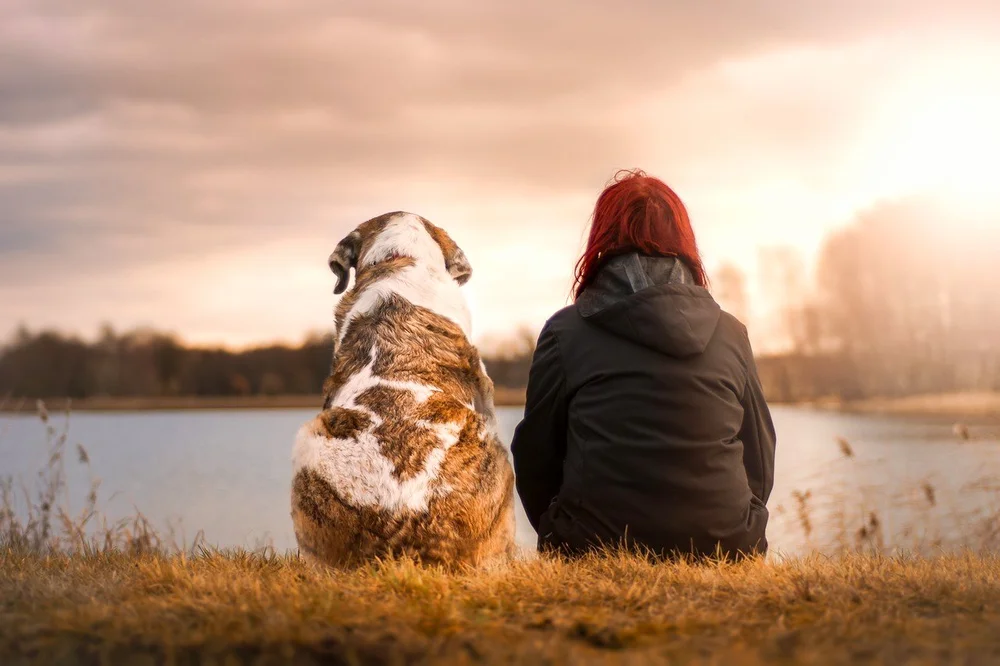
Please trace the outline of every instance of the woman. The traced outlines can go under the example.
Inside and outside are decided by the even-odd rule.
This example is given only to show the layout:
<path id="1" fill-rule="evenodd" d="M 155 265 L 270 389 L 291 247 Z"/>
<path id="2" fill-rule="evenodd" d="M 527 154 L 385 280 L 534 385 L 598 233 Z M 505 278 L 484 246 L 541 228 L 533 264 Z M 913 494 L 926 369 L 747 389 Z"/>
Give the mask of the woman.
<path id="1" fill-rule="evenodd" d="M 515 431 L 512 446 L 517 489 L 530 522 L 539 534 L 539 548 L 577 555 L 600 545 L 621 545 L 665 556 L 678 555 L 739 557 L 766 553 L 767 501 L 773 485 L 775 434 L 744 325 L 721 309 L 706 288 L 708 283 L 685 207 L 675 193 L 661 181 L 638 171 L 622 173 L 598 198 L 586 250 L 576 266 L 575 303 L 551 316 L 540 335 L 530 371 L 524 418 Z"/>

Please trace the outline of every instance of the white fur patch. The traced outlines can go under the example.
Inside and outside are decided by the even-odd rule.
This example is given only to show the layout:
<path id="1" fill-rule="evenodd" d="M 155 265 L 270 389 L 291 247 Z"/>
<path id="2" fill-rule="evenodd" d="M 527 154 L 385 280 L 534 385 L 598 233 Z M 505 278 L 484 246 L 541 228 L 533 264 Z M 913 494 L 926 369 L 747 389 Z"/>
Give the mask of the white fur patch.
<path id="1" fill-rule="evenodd" d="M 394 256 L 412 256 L 420 262 L 438 265 L 443 269 L 444 265 L 444 258 L 440 247 L 429 234 L 423 222 L 418 216 L 408 213 L 401 213 L 392 218 L 378 234 L 371 245 L 360 259 L 358 268 L 362 269 Z"/>
<path id="2" fill-rule="evenodd" d="M 301 427 L 297 435 L 293 455 L 293 474 L 304 468 L 316 472 L 350 503 L 358 507 L 377 507 L 396 513 L 403 510 L 425 512 L 432 496 L 447 494 L 452 489 L 446 484 L 431 485 L 437 480 L 446 453 L 457 441 L 462 428 L 460 423 L 433 424 L 417 420 L 414 426 L 428 429 L 436 434 L 440 444 L 428 454 L 423 469 L 411 478 L 401 482 L 394 474 L 394 465 L 381 453 L 381 444 L 373 432 L 383 422 L 381 417 L 368 408 L 357 404 L 356 399 L 367 389 L 374 386 L 386 386 L 411 392 L 418 402 L 423 402 L 440 389 L 419 383 L 386 380 L 373 375 L 371 371 L 378 351 L 373 348 L 373 355 L 367 366 L 348 380 L 336 394 L 333 405 L 366 413 L 372 420 L 370 427 L 353 439 L 328 438 L 318 417 Z"/>
<path id="3" fill-rule="evenodd" d="M 454 322 L 468 337 L 471 333 L 471 314 L 464 296 L 458 284 L 446 269 L 444 256 L 439 245 L 429 234 L 420 218 L 411 214 L 402 214 L 392 219 L 381 232 L 361 259 L 359 270 L 393 256 L 405 256 L 415 258 L 415 265 L 404 269 L 393 275 L 368 286 L 346 314 L 337 336 L 337 346 L 342 341 L 354 319 L 376 307 L 383 299 L 393 295 L 401 297 L 416 306 L 425 308 Z"/>

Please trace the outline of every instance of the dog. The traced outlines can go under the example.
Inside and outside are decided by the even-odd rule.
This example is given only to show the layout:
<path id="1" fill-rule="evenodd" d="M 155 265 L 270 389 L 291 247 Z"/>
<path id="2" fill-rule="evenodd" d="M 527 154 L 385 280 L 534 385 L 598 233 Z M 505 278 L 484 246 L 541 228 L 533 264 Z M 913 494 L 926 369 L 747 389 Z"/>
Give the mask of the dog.
<path id="1" fill-rule="evenodd" d="M 499 436 L 494 404 L 494 388 L 476 348 L 469 341 L 471 318 L 461 287 L 471 278 L 472 269 L 464 253 L 446 232 L 416 214 L 395 211 L 366 221 L 345 237 L 331 254 L 328 265 L 336 277 L 335 294 L 344 294 L 353 268 L 356 282 L 336 306 L 332 371 L 324 385 L 324 410 L 299 430 L 293 451 L 292 520 L 299 549 L 305 558 L 334 567 L 351 567 L 383 557 L 411 557 L 427 564 L 480 567 L 504 561 L 514 554 L 513 471 Z"/>

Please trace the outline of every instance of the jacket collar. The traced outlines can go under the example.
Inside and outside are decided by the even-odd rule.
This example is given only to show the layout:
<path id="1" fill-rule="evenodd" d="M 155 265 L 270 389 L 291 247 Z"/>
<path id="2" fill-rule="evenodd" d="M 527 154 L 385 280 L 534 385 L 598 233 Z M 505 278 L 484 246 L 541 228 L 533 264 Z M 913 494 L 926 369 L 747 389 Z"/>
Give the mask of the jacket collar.
<path id="1" fill-rule="evenodd" d="M 637 252 L 616 255 L 606 260 L 593 281 L 584 291 L 577 301 L 577 308 L 582 316 L 589 317 L 607 307 L 647 288 L 669 284 L 696 285 L 693 274 L 683 261 L 675 257 L 663 257 L 643 255 Z"/>

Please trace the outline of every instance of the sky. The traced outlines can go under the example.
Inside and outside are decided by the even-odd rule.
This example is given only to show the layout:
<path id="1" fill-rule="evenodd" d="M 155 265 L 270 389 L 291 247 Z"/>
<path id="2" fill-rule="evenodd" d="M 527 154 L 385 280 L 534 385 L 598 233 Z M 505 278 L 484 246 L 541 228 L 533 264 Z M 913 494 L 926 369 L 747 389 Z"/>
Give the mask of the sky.
<path id="1" fill-rule="evenodd" d="M 746 273 L 750 282 L 750 322 L 756 346 L 768 347 L 774 302 L 758 277 L 769 248 L 790 248 L 801 255 L 807 272 L 825 235 L 881 202 L 917 195 L 998 211 L 995 183 L 1000 165 L 1000 12 L 995 0 L 941 2 L 924 0 L 719 0 L 715 2 L 530 0 L 260 1 L 0 0 L 0 333 L 51 327 L 92 337 L 104 321 L 121 330 L 143 325 L 174 332 L 191 343 L 242 346 L 260 342 L 301 340 L 306 332 L 330 330 L 335 297 L 326 259 L 339 239 L 369 217 L 393 210 L 416 212 L 446 229 L 468 255 L 475 272 L 466 290 L 474 315 L 474 339 L 487 345 L 523 326 L 535 328 L 567 302 L 573 269 L 596 197 L 618 168 L 639 167 L 669 183 L 687 204 L 709 272 L 728 262 Z"/>

